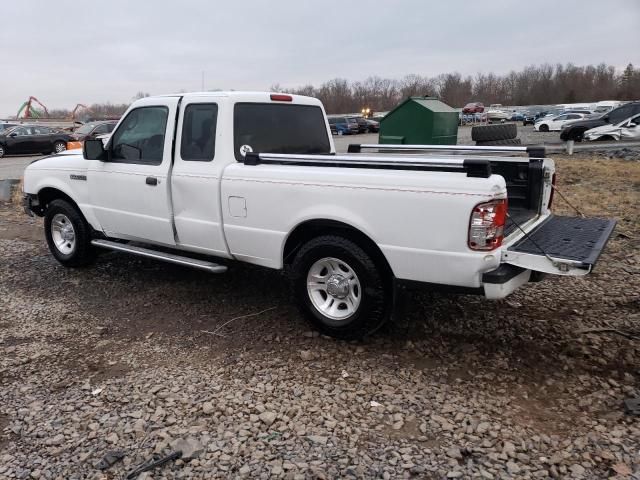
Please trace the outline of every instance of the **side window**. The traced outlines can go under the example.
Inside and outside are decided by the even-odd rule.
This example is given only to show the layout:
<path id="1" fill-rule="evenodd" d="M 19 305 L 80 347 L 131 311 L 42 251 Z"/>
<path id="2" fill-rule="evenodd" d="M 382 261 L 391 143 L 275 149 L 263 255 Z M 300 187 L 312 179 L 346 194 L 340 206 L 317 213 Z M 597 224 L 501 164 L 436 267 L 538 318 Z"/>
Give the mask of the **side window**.
<path id="1" fill-rule="evenodd" d="M 610 120 L 609 120 L 611 124 L 615 124 L 620 122 L 632 115 L 632 106 L 625 106 L 612 111 L 609 115 Z"/>
<path id="2" fill-rule="evenodd" d="M 18 136 L 23 136 L 27 135 L 27 132 L 25 128 L 24 127 L 20 127 L 13 130 L 11 133 L 15 133 L 17 137 Z"/>
<path id="3" fill-rule="evenodd" d="M 209 104 L 189 104 L 185 109 L 182 133 L 180 154 L 182 159 L 188 161 L 209 161 L 213 160 L 215 152 L 215 145 L 218 105 L 213 103 Z"/>
<path id="4" fill-rule="evenodd" d="M 140 107 L 131 111 L 123 121 L 113 136 L 111 161 L 118 162 L 158 165 L 162 163 L 164 146 L 164 142 L 168 113 L 168 109 L 163 106 Z"/>
<path id="5" fill-rule="evenodd" d="M 50 129 L 47 127 L 34 127 L 34 134 L 39 135 L 47 135 L 52 133 Z"/>
<path id="6" fill-rule="evenodd" d="M 111 133 L 114 129 L 117 123 L 108 123 L 110 124 L 106 124 L 106 132 L 104 133 Z"/>

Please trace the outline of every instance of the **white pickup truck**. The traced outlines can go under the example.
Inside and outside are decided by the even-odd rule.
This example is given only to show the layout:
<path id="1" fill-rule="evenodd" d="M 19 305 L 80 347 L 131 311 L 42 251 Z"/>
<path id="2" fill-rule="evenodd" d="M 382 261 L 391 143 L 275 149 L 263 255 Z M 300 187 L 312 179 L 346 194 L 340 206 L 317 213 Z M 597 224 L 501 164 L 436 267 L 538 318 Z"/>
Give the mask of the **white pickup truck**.
<path id="1" fill-rule="evenodd" d="M 46 157 L 27 166 L 24 179 L 25 209 L 44 218 L 46 238 L 53 256 L 66 267 L 89 265 L 98 249 L 110 249 L 222 273 L 231 259 L 289 272 L 301 311 L 324 333 L 352 339 L 373 332 L 391 315 L 397 286 L 417 282 L 500 299 L 544 273 L 581 276 L 590 272 L 614 227 L 613 220 L 554 216 L 549 210 L 553 198 L 554 164 L 540 148 L 395 145 L 351 145 L 347 155 L 336 155 L 323 106 L 317 99 L 294 95 L 244 92 L 215 92 L 160 96 L 137 100 L 125 113 L 105 146 L 101 140 L 86 140 L 83 151 Z"/>

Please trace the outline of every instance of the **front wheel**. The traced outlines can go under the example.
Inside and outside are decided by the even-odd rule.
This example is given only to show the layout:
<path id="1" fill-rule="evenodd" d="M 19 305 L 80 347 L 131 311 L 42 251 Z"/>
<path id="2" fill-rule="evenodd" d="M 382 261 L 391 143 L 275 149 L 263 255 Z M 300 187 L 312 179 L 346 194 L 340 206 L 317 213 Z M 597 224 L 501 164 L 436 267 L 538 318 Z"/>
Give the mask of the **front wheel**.
<path id="1" fill-rule="evenodd" d="M 539 130 L 541 132 L 549 132 L 549 126 L 545 124 L 541 124 L 543 125 L 540 125 Z"/>
<path id="2" fill-rule="evenodd" d="M 61 141 L 54 142 L 53 149 L 56 154 L 66 150 L 66 143 Z"/>
<path id="3" fill-rule="evenodd" d="M 45 234 L 48 246 L 53 256 L 63 265 L 69 267 L 78 267 L 90 264 L 95 256 L 95 251 L 91 244 L 91 237 L 90 228 L 83 216 L 75 206 L 64 200 L 58 199 L 52 201 L 47 207 L 44 219 Z"/>
<path id="4" fill-rule="evenodd" d="M 4 157 L 5 153 L 5 150 L 3 146 L 1 144 L 0 147 L 0 158 Z"/>
<path id="5" fill-rule="evenodd" d="M 328 235 L 312 239 L 300 248 L 291 266 L 291 278 L 294 294 L 302 312 L 315 328 L 328 335 L 343 339 L 357 339 L 373 333 L 383 325 L 390 311 L 391 303 L 391 289 L 383 267 L 366 251 L 353 241 L 339 236 Z"/>

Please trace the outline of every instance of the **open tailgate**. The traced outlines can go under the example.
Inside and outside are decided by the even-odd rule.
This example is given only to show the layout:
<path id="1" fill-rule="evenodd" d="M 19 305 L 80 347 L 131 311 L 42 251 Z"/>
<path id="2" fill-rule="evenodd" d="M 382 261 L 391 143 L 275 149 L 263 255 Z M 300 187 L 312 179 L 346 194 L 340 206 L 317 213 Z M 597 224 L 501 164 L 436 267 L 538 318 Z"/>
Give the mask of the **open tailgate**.
<path id="1" fill-rule="evenodd" d="M 503 250 L 502 261 L 509 264 L 536 271 L 554 274 L 579 276 L 588 274 L 593 268 L 614 229 L 616 222 L 610 219 L 569 217 L 551 215 L 514 244 Z"/>

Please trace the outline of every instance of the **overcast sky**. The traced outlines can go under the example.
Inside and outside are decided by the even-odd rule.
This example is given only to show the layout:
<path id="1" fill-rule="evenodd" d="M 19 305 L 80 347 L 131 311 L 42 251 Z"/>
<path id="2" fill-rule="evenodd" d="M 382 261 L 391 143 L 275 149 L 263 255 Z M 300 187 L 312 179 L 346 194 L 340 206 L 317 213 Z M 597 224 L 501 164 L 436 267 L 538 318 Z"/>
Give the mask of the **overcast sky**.
<path id="1" fill-rule="evenodd" d="M 0 115 L 14 115 L 20 104 L 33 94 L 50 108 L 72 108 L 76 103 L 127 102 L 140 90 L 154 94 L 201 90 L 201 74 L 205 71 L 205 89 L 266 89 L 275 82 L 285 86 L 316 85 L 336 77 L 358 80 L 371 76 L 398 77 L 411 73 L 431 76 L 453 71 L 469 74 L 488 72 L 504 73 L 531 64 L 569 62 L 579 65 L 607 62 L 621 69 L 630 61 L 640 66 L 640 0 L 443 0 L 348 0 L 335 2 L 294 0 L 235 1 L 219 0 L 111 0 L 99 2 L 72 0 L 23 0 L 2 2 L 2 24 L 0 32 Z"/>

